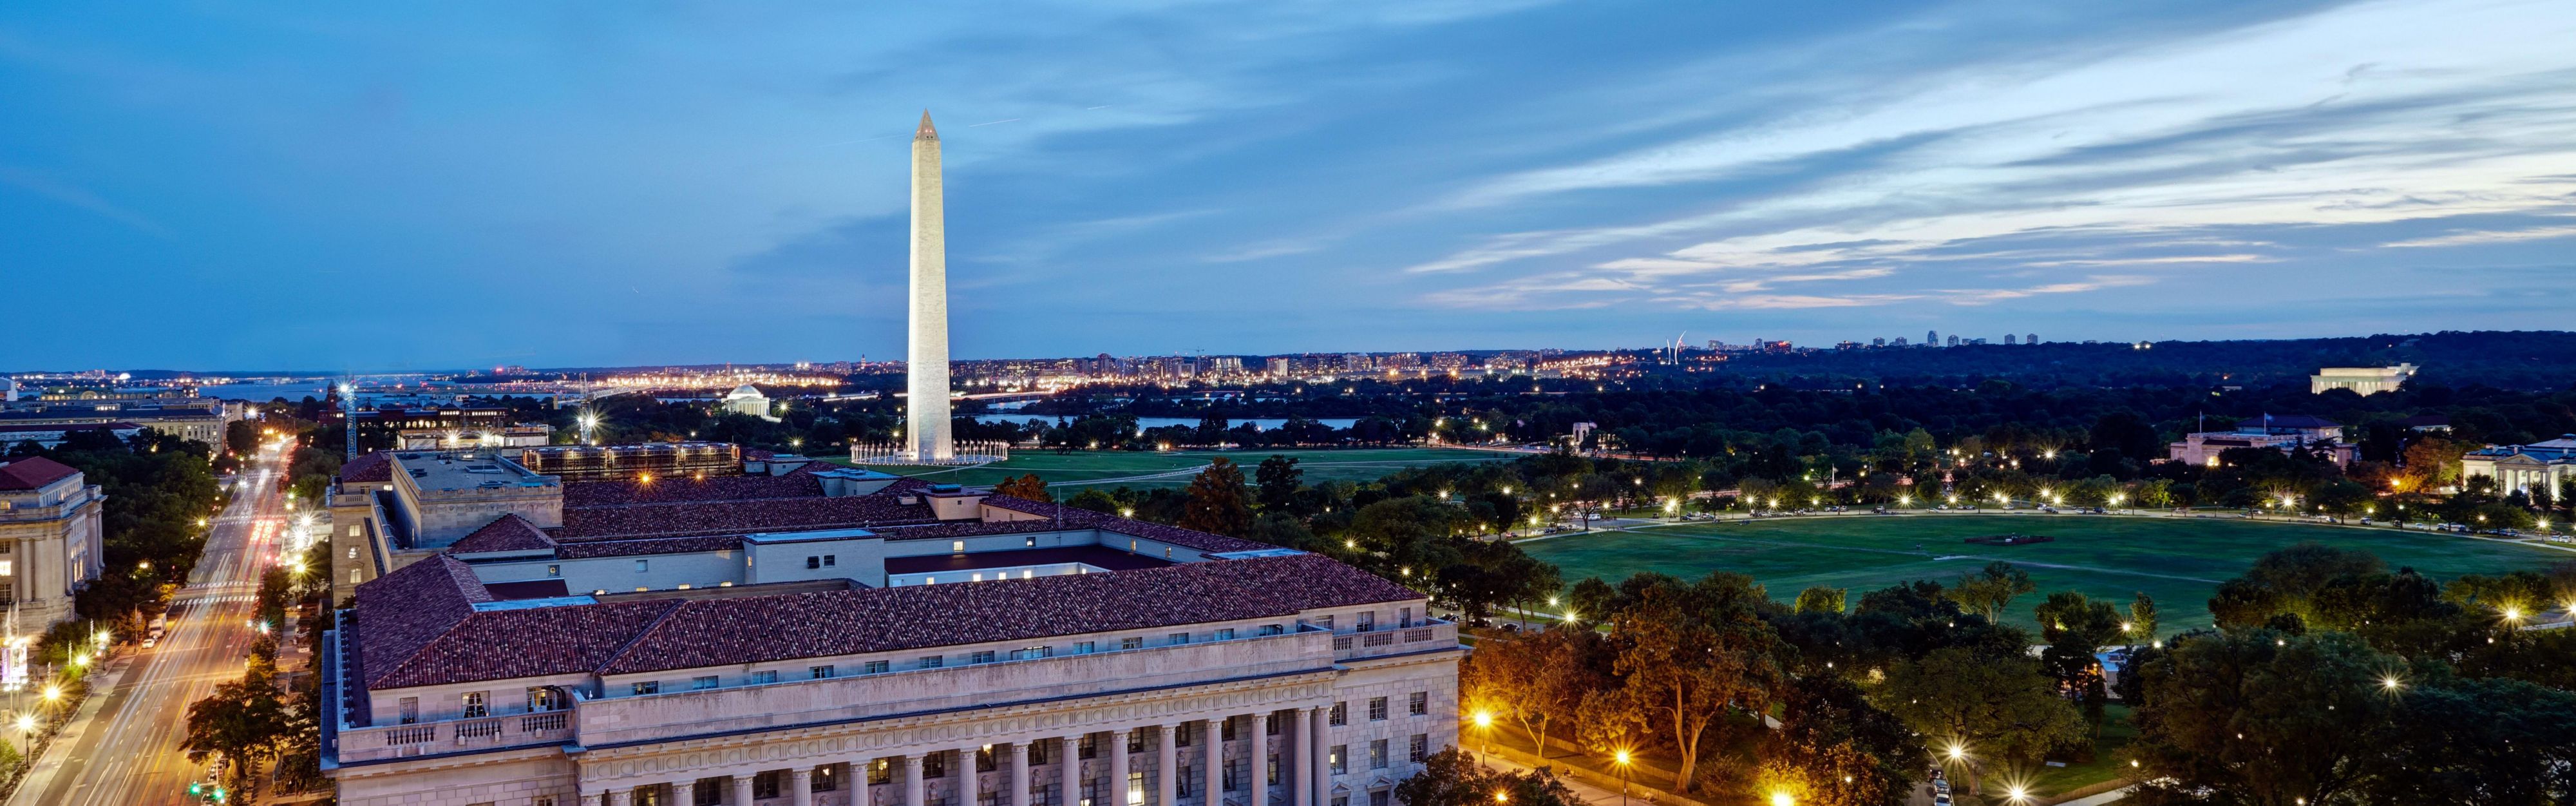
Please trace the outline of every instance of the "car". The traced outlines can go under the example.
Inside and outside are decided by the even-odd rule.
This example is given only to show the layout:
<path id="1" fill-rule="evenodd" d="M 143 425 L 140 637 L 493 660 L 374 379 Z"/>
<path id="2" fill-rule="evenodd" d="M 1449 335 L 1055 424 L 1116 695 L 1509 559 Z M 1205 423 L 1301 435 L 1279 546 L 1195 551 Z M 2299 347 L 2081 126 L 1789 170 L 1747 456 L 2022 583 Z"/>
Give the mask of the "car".
<path id="1" fill-rule="evenodd" d="M 1948 796 L 1951 792 L 1950 782 L 1945 779 L 1934 779 L 1933 784 L 1936 794 Z"/>
<path id="2" fill-rule="evenodd" d="M 1953 802 L 1948 794 L 1935 794 L 1934 801 L 1935 806 L 1953 806 Z"/>

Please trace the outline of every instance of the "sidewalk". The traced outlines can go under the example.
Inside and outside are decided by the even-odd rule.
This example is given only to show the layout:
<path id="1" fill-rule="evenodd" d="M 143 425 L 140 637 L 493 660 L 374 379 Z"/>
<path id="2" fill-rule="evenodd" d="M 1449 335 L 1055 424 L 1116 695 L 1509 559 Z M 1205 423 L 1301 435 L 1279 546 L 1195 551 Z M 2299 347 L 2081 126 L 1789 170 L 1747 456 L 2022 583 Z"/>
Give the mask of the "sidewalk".
<path id="1" fill-rule="evenodd" d="M 1564 770 L 1552 770 L 1560 780 L 1570 788 L 1580 800 L 1593 806 L 1615 806 L 1624 800 L 1616 789 L 1605 789 L 1564 774 Z M 1488 767 L 1515 772 L 1527 772 L 1532 768 L 1497 753 L 1490 756 L 1479 756 Z M 1635 804 L 1648 803 L 1646 799 L 1634 796 L 1637 790 L 1631 790 L 1631 797 L 1626 801 Z"/>
<path id="2" fill-rule="evenodd" d="M 36 804 L 53 787 L 59 771 L 65 768 L 64 760 L 76 752 L 111 698 L 122 699 L 128 692 L 118 690 L 128 671 L 137 665 L 140 653 L 126 650 L 111 661 L 109 670 L 95 674 L 90 680 L 90 693 L 57 733 L 47 741 L 43 754 L 31 761 L 28 772 L 19 782 L 7 804 Z"/>

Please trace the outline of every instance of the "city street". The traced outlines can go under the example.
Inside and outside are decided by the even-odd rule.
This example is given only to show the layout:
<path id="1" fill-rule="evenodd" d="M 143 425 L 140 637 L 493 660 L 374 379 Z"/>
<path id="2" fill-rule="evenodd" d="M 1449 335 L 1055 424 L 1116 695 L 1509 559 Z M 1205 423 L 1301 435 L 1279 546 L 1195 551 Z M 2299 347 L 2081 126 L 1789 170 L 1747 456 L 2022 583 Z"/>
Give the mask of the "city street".
<path id="1" fill-rule="evenodd" d="M 188 763 L 182 750 L 188 704 L 209 694 L 217 683 L 239 679 L 253 635 L 250 625 L 260 570 L 273 562 L 287 517 L 274 479 L 282 469 L 282 457 L 266 449 L 240 476 L 252 482 L 214 522 L 203 555 L 185 587 L 174 596 L 165 635 L 154 649 L 131 649 L 93 684 L 100 686 L 9 801 L 9 806 L 152 806 L 189 803 L 185 786 L 202 775 L 204 766 Z"/>

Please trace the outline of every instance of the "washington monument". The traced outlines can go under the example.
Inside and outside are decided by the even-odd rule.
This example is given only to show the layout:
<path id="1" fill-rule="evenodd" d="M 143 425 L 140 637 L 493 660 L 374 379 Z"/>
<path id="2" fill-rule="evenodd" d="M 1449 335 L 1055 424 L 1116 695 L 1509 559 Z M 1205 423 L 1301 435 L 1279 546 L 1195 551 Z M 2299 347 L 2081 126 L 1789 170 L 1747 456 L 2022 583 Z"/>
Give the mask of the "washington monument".
<path id="1" fill-rule="evenodd" d="M 910 251 L 909 258 L 910 295 L 909 346 L 907 357 L 907 419 L 903 454 L 922 464 L 945 463 L 955 458 L 950 428 L 950 375 L 945 280 L 944 224 L 940 144 L 929 114 L 925 109 L 912 146 Z"/>

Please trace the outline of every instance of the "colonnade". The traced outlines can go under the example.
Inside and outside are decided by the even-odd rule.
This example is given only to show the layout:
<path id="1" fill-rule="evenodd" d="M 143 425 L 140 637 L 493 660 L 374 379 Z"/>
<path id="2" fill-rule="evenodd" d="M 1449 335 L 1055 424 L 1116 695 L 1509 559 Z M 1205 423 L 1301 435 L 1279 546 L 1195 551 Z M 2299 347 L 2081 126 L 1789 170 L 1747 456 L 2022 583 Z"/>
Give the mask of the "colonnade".
<path id="1" fill-rule="evenodd" d="M 846 806 L 929 806 L 924 770 L 925 757 L 954 751 L 958 763 L 946 774 L 952 781 L 946 806 L 982 806 L 976 758 L 988 748 L 1007 753 L 1007 760 L 997 759 L 997 771 L 1007 772 L 1007 783 L 995 796 L 992 806 L 1039 806 L 1031 792 L 1030 751 L 1038 742 L 1056 742 L 1054 758 L 1059 762 L 1059 806 L 1079 806 L 1084 778 L 1079 750 L 1083 736 L 1105 732 L 1109 775 L 1099 790 L 1111 800 L 1088 806 L 1224 806 L 1224 726 L 1240 716 L 1248 727 L 1239 733 L 1248 780 L 1236 790 L 1261 796 L 1240 798 L 1234 806 L 1272 806 L 1273 786 L 1286 789 L 1285 806 L 1326 806 L 1331 786 L 1325 708 L 1303 707 L 1245 715 L 1114 728 L 1077 734 L 989 744 L 981 743 L 886 756 L 860 756 L 847 759 L 849 774 L 833 788 L 847 793 Z M 583 793 L 581 806 L 693 806 L 708 802 L 730 806 L 751 806 L 760 801 L 787 806 L 817 806 L 814 766 L 786 769 L 775 800 L 754 797 L 755 775 L 766 770 L 699 770 L 685 778 Z M 1128 801 L 1128 775 L 1135 770 L 1128 745 L 1131 734 L 1151 732 L 1147 746 L 1156 758 L 1138 801 Z M 1184 725 L 1197 725 L 1195 786 L 1184 786 L 1179 739 Z M 893 798 L 876 798 L 868 773 L 879 758 L 888 759 L 898 794 Z M 1273 750 L 1264 720 L 1281 721 L 1280 746 Z M 1276 754 L 1280 781 L 1271 782 L 1269 761 Z M 701 787 L 721 787 L 721 792 L 701 795 Z"/>

